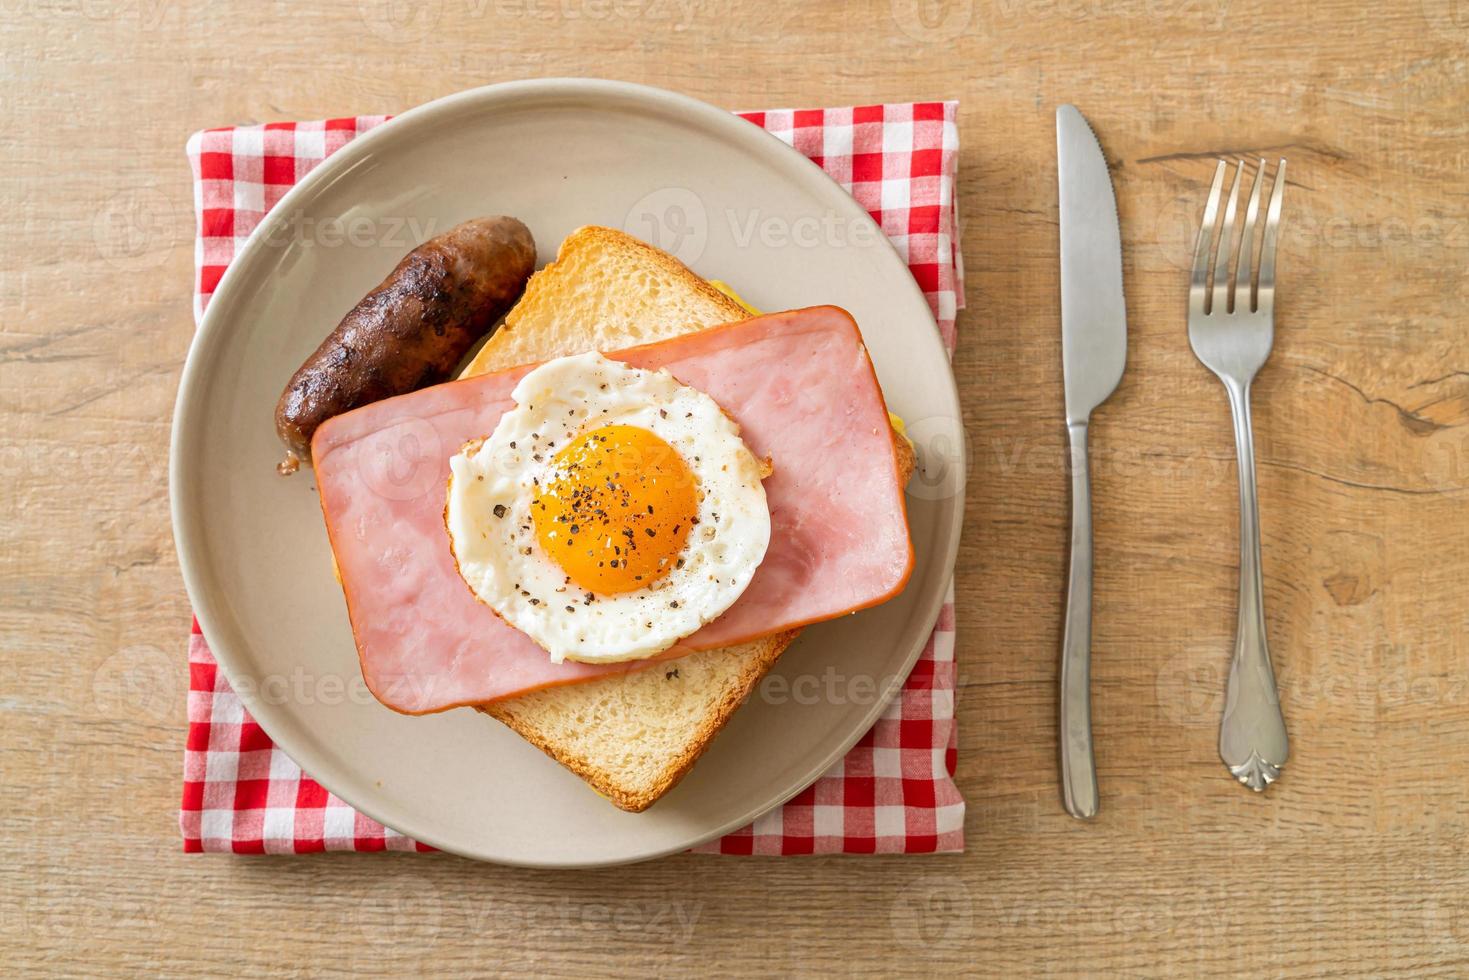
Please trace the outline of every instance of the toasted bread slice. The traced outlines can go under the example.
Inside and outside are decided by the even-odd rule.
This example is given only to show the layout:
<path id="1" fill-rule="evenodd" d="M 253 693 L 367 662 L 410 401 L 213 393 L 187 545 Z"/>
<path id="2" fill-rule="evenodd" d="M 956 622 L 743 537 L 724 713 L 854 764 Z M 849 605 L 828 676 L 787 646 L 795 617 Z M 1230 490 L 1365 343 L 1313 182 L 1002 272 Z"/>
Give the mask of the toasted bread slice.
<path id="1" fill-rule="evenodd" d="M 540 690 L 484 705 L 479 709 L 504 723 L 578 775 L 620 809 L 641 812 L 672 788 L 688 770 L 797 634 L 797 629 L 736 646 L 699 652 L 639 670 L 575 684 Z"/>
<path id="2" fill-rule="evenodd" d="M 703 651 L 636 671 L 515 696 L 479 707 L 580 776 L 620 809 L 637 812 L 647 808 L 681 779 L 799 631 L 784 632 L 732 647 Z M 613 350 L 656 341 L 748 317 L 751 313 L 668 254 L 616 230 L 592 226 L 577 229 L 562 242 L 556 261 L 533 276 L 519 302 L 462 374 L 466 377 L 589 350 Z M 906 439 L 896 436 L 902 481 L 912 472 L 913 453 Z"/>
<path id="3" fill-rule="evenodd" d="M 562 243 L 556 261 L 532 276 L 519 302 L 461 374 L 467 377 L 590 350 L 609 351 L 655 342 L 720 324 L 747 319 L 752 315 L 734 299 L 704 281 L 671 255 L 617 230 L 589 225 L 572 232 Z"/>

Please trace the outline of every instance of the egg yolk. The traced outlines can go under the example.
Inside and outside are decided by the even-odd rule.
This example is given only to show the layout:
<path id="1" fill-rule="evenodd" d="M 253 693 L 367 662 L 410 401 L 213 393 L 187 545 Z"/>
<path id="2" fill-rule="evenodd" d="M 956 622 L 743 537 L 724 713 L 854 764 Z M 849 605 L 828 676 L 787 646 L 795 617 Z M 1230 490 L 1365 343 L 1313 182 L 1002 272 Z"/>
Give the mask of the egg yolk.
<path id="1" fill-rule="evenodd" d="M 693 474 L 675 448 L 649 430 L 629 425 L 612 425 L 582 433 L 554 456 L 549 477 L 542 479 L 531 509 L 538 543 L 578 588 L 604 594 L 618 594 L 647 587 L 674 569 L 692 526 L 698 522 L 698 488 Z"/>

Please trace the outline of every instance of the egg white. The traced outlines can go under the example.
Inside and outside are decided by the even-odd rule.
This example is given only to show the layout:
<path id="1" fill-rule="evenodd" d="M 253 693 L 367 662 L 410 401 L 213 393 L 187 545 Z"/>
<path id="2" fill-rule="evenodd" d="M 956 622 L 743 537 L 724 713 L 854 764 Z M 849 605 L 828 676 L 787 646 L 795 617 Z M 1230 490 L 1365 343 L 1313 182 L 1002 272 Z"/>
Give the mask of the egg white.
<path id="1" fill-rule="evenodd" d="M 739 428 L 710 396 L 677 382 L 668 372 L 636 369 L 593 352 L 551 360 L 527 374 L 511 393 L 516 406 L 505 413 L 489 438 L 472 441 L 452 458 L 445 518 L 451 548 L 461 576 L 479 599 L 549 652 L 552 661 L 613 662 L 649 657 L 664 651 L 725 611 L 744 592 L 766 552 L 770 535 L 770 515 L 761 479 L 762 467 L 739 436 Z M 673 446 L 699 484 L 698 520 L 677 557 L 684 561 L 648 587 L 614 595 L 586 593 L 540 547 L 530 512 L 539 484 L 549 479 L 555 454 L 583 432 L 615 424 L 643 427 Z"/>

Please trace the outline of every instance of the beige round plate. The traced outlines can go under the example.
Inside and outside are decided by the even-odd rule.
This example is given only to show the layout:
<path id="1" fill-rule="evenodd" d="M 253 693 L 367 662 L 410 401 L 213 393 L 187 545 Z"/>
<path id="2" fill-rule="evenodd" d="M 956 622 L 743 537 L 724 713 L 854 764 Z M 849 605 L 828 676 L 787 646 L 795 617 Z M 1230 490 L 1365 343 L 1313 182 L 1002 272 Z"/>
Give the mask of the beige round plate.
<path id="1" fill-rule="evenodd" d="M 473 89 L 414 110 L 350 143 L 291 190 L 235 259 L 211 301 L 185 366 L 175 417 L 171 457 L 172 521 L 189 596 L 214 653 L 254 717 L 284 750 L 331 791 L 375 819 L 434 847 L 481 859 L 536 866 L 580 866 L 636 861 L 684 849 L 743 825 L 810 784 L 868 729 L 921 650 L 942 602 L 955 555 L 962 514 L 962 433 L 956 391 L 928 306 L 903 263 L 859 206 L 805 158 L 748 122 L 687 97 L 635 85 L 589 80 L 540 80 Z M 775 667 L 776 681 L 742 708 L 684 782 L 646 813 L 624 814 L 503 726 L 467 708 L 415 719 L 384 709 L 365 691 L 309 471 L 284 480 L 273 469 L 283 453 L 273 431 L 273 409 L 285 381 L 349 308 L 419 241 L 473 216 L 515 214 L 533 229 L 544 265 L 567 233 L 583 223 L 616 226 L 674 252 L 700 274 L 730 281 L 758 308 L 777 310 L 831 302 L 852 311 L 864 332 L 890 406 L 913 425 L 930 457 L 908 497 L 917 568 L 904 594 L 881 607 L 807 630 Z"/>

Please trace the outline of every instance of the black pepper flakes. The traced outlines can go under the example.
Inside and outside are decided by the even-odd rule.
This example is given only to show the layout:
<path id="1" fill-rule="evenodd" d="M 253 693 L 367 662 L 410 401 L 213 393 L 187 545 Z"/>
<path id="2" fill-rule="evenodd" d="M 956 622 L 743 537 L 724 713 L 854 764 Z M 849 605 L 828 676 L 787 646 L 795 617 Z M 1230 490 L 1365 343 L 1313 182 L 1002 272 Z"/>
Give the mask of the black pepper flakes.
<path id="1" fill-rule="evenodd" d="M 494 516 L 497 518 L 505 518 L 507 511 L 505 504 L 496 504 L 493 509 Z"/>

